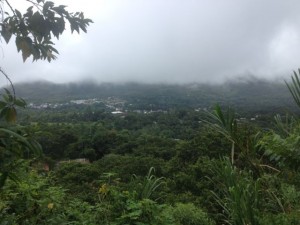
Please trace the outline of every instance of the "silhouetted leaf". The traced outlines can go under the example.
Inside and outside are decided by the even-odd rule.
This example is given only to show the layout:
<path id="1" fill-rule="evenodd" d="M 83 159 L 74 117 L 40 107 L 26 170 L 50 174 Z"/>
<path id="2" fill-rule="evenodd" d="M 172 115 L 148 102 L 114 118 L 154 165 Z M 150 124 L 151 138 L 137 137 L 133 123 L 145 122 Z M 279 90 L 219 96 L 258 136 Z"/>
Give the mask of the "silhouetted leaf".
<path id="1" fill-rule="evenodd" d="M 3 25 L 2 26 L 1 34 L 4 39 L 7 44 L 11 38 L 12 34 L 9 30 L 7 26 Z"/>

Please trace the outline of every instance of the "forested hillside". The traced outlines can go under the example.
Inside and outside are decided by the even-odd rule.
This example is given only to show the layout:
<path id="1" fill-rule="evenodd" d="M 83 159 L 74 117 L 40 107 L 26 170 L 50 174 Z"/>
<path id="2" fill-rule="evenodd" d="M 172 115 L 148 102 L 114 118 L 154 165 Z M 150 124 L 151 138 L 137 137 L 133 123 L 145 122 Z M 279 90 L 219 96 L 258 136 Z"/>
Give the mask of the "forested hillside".
<path id="1" fill-rule="evenodd" d="M 16 88 L 17 94 L 29 102 L 39 103 L 52 102 L 61 103 L 76 99 L 93 99 L 91 98 L 105 99 L 111 97 L 116 97 L 125 101 L 128 107 L 132 109 L 153 109 L 151 110 L 178 108 L 201 108 L 210 107 L 217 103 L 226 106 L 232 106 L 241 111 L 248 112 L 264 112 L 276 110 L 282 112 L 287 109 L 291 111 L 295 111 L 295 106 L 285 85 L 284 82 L 274 82 L 254 79 L 246 81 L 228 82 L 220 85 L 198 84 L 181 85 L 128 83 L 122 84 L 105 83 L 101 84 L 89 83 L 81 83 L 59 84 L 44 82 L 16 84 Z"/>
<path id="2" fill-rule="evenodd" d="M 19 111 L 19 125 L 10 126 L 14 133 L 7 133 L 2 142 L 5 149 L 1 166 L 1 173 L 9 175 L 1 184 L 0 222 L 6 224 L 137 224 L 185 225 L 242 224 L 281 225 L 300 224 L 300 187 L 299 166 L 300 160 L 298 147 L 299 119 L 295 116 L 284 114 L 290 111 L 299 111 L 287 87 L 281 84 L 257 81 L 242 83 L 228 83 L 220 86 L 198 85 L 187 85 L 181 86 L 163 85 L 127 84 L 122 85 L 110 84 L 95 85 L 89 84 L 77 84 L 61 85 L 45 83 L 16 85 L 17 93 L 31 103 L 27 108 Z M 18 155 L 9 153 L 14 150 L 18 150 Z M 12 140 L 8 135 L 16 135 Z"/>

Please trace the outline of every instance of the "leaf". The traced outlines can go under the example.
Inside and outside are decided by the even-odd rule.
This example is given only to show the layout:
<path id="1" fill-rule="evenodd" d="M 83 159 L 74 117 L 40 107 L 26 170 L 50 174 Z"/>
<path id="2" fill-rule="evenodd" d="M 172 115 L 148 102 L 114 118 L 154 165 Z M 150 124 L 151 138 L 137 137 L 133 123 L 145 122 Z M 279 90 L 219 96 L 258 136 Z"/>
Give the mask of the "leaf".
<path id="1" fill-rule="evenodd" d="M 74 23 L 70 23 L 71 27 L 71 32 L 73 33 L 75 29 L 77 32 L 78 33 L 80 33 L 78 24 Z"/>
<path id="2" fill-rule="evenodd" d="M 51 51 L 55 52 L 56 54 L 60 54 L 59 53 L 54 47 L 50 46 L 49 49 L 50 47 Z"/>
<path id="3" fill-rule="evenodd" d="M 93 23 L 94 22 L 90 19 L 84 19 L 83 22 L 88 25 L 89 23 Z"/>
<path id="4" fill-rule="evenodd" d="M 57 7 L 53 7 L 52 10 L 54 10 L 57 14 L 62 15 L 66 13 L 65 7 L 67 6 L 64 5 L 60 5 Z"/>
<path id="5" fill-rule="evenodd" d="M 13 96 L 7 88 L 4 88 L 4 89 L 6 93 L 7 94 L 3 95 L 3 97 L 7 102 L 11 102 L 12 103 L 14 98 L 13 97 Z"/>
<path id="6" fill-rule="evenodd" d="M 28 26 L 35 34 L 38 39 L 41 38 L 43 38 L 46 32 L 45 31 L 47 27 L 45 25 L 45 20 L 43 16 L 37 11 L 29 18 L 28 19 Z"/>
<path id="7" fill-rule="evenodd" d="M 61 18 L 57 20 L 57 27 L 60 34 L 62 34 L 65 29 L 65 22 L 62 16 Z"/>
<path id="8" fill-rule="evenodd" d="M 56 19 L 55 23 L 52 23 L 52 32 L 54 36 L 58 39 L 59 39 L 59 35 L 62 34 L 65 29 L 65 22 L 63 18 L 63 17 L 59 18 L 54 18 Z"/>
<path id="9" fill-rule="evenodd" d="M 12 33 L 10 32 L 8 27 L 6 27 L 8 26 L 3 24 L 2 27 L 1 34 L 4 39 L 6 43 L 9 43 L 10 38 L 11 40 Z"/>
<path id="10" fill-rule="evenodd" d="M 85 25 L 81 23 L 79 23 L 79 27 L 86 33 L 87 31 Z"/>
<path id="11" fill-rule="evenodd" d="M 19 47 L 22 52 L 23 61 L 25 62 L 28 57 L 33 53 L 31 53 L 32 45 L 32 40 L 28 37 L 27 38 L 23 38 L 21 41 L 20 40 Z"/>
<path id="12" fill-rule="evenodd" d="M 22 14 L 20 13 L 21 12 L 16 9 L 15 10 L 15 11 L 15 12 L 18 18 L 21 19 L 22 19 Z"/>
<path id="13" fill-rule="evenodd" d="M 46 12 L 50 9 L 48 8 L 52 8 L 54 5 L 54 3 L 50 1 L 48 1 L 44 3 L 43 9 L 43 13 L 46 14 L 48 13 Z"/>
<path id="14" fill-rule="evenodd" d="M 33 6 L 30 6 L 27 10 L 28 12 L 32 12 Z"/>
<path id="15" fill-rule="evenodd" d="M 5 116 L 6 121 L 9 122 L 15 123 L 17 118 L 17 113 L 15 108 L 14 107 L 10 107 L 10 109 L 9 107 Z"/>
<path id="16" fill-rule="evenodd" d="M 37 45 L 32 45 L 31 51 L 33 56 L 33 61 L 35 61 L 39 59 L 40 59 L 41 52 L 40 51 Z"/>
<path id="17" fill-rule="evenodd" d="M 17 99 L 16 99 L 14 103 L 16 104 L 14 105 L 21 107 L 25 107 L 26 105 L 26 103 L 24 99 L 19 98 Z"/>
<path id="18" fill-rule="evenodd" d="M 21 49 L 20 45 L 21 43 L 22 38 L 19 36 L 17 36 L 15 41 L 16 43 L 18 53 Z"/>
<path id="19" fill-rule="evenodd" d="M 8 122 L 12 123 L 16 122 L 17 114 L 16 109 L 12 106 L 8 106 L 10 107 L 6 107 L 2 109 L 0 114 L 0 118 L 1 118 L 5 117 L 3 118 Z"/>
<path id="20" fill-rule="evenodd" d="M 292 80 L 292 83 L 288 83 L 285 81 L 286 84 L 290 92 L 291 93 L 294 100 L 299 107 L 300 107 L 300 82 L 299 77 L 296 71 L 294 71 L 294 76 L 291 76 Z M 300 69 L 298 69 L 298 72 L 300 76 Z"/>

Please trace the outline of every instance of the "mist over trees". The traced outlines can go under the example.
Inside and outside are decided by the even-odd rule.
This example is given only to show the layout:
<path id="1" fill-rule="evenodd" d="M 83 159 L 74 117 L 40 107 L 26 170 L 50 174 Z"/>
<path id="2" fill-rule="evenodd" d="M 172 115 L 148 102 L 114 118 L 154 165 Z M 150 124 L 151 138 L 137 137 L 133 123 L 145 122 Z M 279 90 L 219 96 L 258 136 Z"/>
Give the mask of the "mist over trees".
<path id="1" fill-rule="evenodd" d="M 197 84 L 197 83 L 186 85 L 156 84 L 123 83 L 125 84 L 107 83 L 98 84 L 90 82 L 80 83 L 58 84 L 47 82 L 25 83 L 16 84 L 16 92 L 25 99 L 30 102 L 39 103 L 48 102 L 53 103 L 66 102 L 76 99 L 93 99 L 91 98 L 105 99 L 109 97 L 116 97 L 122 99 L 131 105 L 131 109 L 151 109 L 155 110 L 162 109 L 169 109 L 174 107 L 191 108 L 208 108 L 218 103 L 224 106 L 232 106 L 236 108 L 240 111 L 246 111 L 253 112 L 277 110 L 282 113 L 288 110 L 295 112 L 296 106 L 291 98 L 288 90 L 283 82 L 271 82 L 257 79 L 244 82 L 229 82 L 221 85 Z"/>

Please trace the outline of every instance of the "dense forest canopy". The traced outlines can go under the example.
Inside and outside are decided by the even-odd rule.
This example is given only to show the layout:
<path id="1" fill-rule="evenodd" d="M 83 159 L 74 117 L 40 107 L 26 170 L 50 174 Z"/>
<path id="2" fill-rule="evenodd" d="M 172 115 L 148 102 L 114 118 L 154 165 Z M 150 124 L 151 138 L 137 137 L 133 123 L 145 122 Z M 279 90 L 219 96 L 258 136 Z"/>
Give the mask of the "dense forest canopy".
<path id="1" fill-rule="evenodd" d="M 14 130 L 29 137 L 39 154 L 30 153 L 24 156 L 14 171 L 15 177 L 9 178 L 1 190 L 0 196 L 3 201 L 0 210 L 2 221 L 14 224 L 64 224 L 68 223 L 81 224 L 212 224 L 299 224 L 299 162 L 297 143 L 299 123 L 296 117 L 285 115 L 289 108 L 274 119 L 274 109 L 261 110 L 260 104 L 253 105 L 245 103 L 243 109 L 246 114 L 235 113 L 222 102 L 222 107 L 214 108 L 215 97 L 208 92 L 205 97 L 198 94 L 209 107 L 200 110 L 191 103 L 198 101 L 197 95 L 205 86 L 198 89 L 194 86 L 142 85 L 133 84 L 123 85 L 104 84 L 99 86 L 90 84 L 63 86 L 45 83 L 40 83 L 45 87 L 44 91 L 38 89 L 27 91 L 30 84 L 15 85 L 17 92 L 35 103 L 20 111 L 19 122 L 22 126 L 14 126 Z M 165 109 L 161 110 L 149 107 L 159 103 L 162 98 L 166 98 Z M 258 82 L 249 84 L 254 87 L 269 86 L 272 94 L 271 84 Z M 84 98 L 93 98 L 94 94 L 103 101 L 97 103 Z M 239 95 L 231 95 L 236 107 L 239 103 Z M 239 93 L 239 84 L 228 84 L 234 90 Z M 189 102 L 185 102 L 187 92 L 193 96 Z M 277 105 L 277 99 L 269 98 L 270 104 Z M 57 101 L 60 94 L 64 100 L 60 106 Z M 287 87 L 279 96 L 289 95 Z M 241 90 L 247 90 L 247 84 L 241 84 Z M 41 107 L 45 101 L 49 103 L 45 107 Z M 113 114 L 118 109 L 122 114 Z M 136 104 L 137 110 L 129 104 Z M 225 91 L 216 88 L 215 92 Z M 43 149 L 41 153 L 37 144 Z M 37 98 L 41 94 L 44 98 Z"/>

